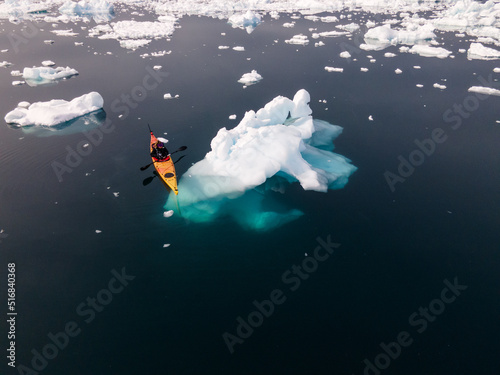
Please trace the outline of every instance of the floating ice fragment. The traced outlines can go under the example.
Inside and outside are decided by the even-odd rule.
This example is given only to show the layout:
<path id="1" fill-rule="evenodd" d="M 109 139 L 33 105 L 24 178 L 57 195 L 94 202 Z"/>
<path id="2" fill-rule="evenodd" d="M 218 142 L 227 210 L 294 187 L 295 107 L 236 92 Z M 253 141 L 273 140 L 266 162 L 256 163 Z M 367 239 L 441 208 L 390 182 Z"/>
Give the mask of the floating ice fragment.
<path id="1" fill-rule="evenodd" d="M 435 83 L 434 82 L 433 87 L 436 88 L 443 90 L 447 88 L 445 87 L 447 86 L 443 85 L 436 83 Z"/>
<path id="2" fill-rule="evenodd" d="M 324 69 L 328 72 L 343 72 L 343 68 L 341 68 L 325 66 Z"/>
<path id="3" fill-rule="evenodd" d="M 340 57 L 343 58 L 349 59 L 351 56 L 351 55 L 348 51 L 344 51 L 340 53 Z"/>
<path id="4" fill-rule="evenodd" d="M 0 63 L 0 67 L 9 67 L 13 65 L 13 64 L 7 61 L 3 61 L 1 62 Z"/>
<path id="5" fill-rule="evenodd" d="M 166 248 L 170 246 L 172 244 L 163 244 L 163 248 Z"/>
<path id="6" fill-rule="evenodd" d="M 374 120 L 372 115 L 369 115 L 368 119 L 369 121 L 373 121 Z"/>
<path id="7" fill-rule="evenodd" d="M 308 44 L 309 43 L 309 39 L 305 35 L 301 34 L 297 34 L 299 35 L 294 35 L 291 39 L 285 40 L 285 43 L 290 44 L 298 45 L 302 45 L 304 46 Z"/>
<path id="8" fill-rule="evenodd" d="M 229 118 L 231 120 L 235 120 L 237 118 L 236 114 L 232 114 L 234 115 L 230 115 Z"/>
<path id="9" fill-rule="evenodd" d="M 19 107 L 7 114 L 4 119 L 8 123 L 16 124 L 20 126 L 37 125 L 53 126 L 73 119 L 94 111 L 102 109 L 103 105 L 103 99 L 101 95 L 96 92 L 92 92 L 76 98 L 70 101 L 56 99 L 46 102 L 37 102 L 32 104 L 27 108 Z"/>
<path id="10" fill-rule="evenodd" d="M 397 74 L 402 74 L 402 70 L 398 68 L 395 70 L 396 75 Z"/>
<path id="11" fill-rule="evenodd" d="M 115 197 L 119 197 L 119 192 L 113 192 L 113 194 Z"/>
<path id="12" fill-rule="evenodd" d="M 171 95 L 173 94 L 167 93 L 165 94 L 164 95 L 164 99 L 167 100 L 179 98 L 179 94 L 177 94 L 174 96 Z"/>
<path id="13" fill-rule="evenodd" d="M 76 70 L 68 67 L 64 68 L 62 67 L 53 68 L 49 67 L 34 67 L 32 68 L 24 68 L 22 75 L 23 77 L 30 86 L 35 86 L 44 85 L 57 82 L 61 80 L 69 78 L 79 74 Z"/>
<path id="14" fill-rule="evenodd" d="M 102 231 L 97 229 L 96 228 L 95 233 L 100 234 L 98 233 L 102 233 Z"/>
<path id="15" fill-rule="evenodd" d="M 174 211 L 172 210 L 167 210 L 169 211 L 165 211 L 163 214 L 164 217 L 166 218 L 171 217 L 174 213 Z"/>
<path id="16" fill-rule="evenodd" d="M 263 77 L 255 70 L 253 70 L 249 73 L 246 73 L 242 75 L 242 77 L 237 81 L 247 86 L 255 84 L 261 81 Z"/>
<path id="17" fill-rule="evenodd" d="M 238 28 L 245 29 L 249 35 L 261 22 L 261 16 L 257 13 L 249 10 L 243 14 L 236 14 L 229 17 L 228 22 L 233 28 Z"/>
<path id="18" fill-rule="evenodd" d="M 471 44 L 467 52 L 467 58 L 470 60 L 474 59 L 487 60 L 500 59 L 500 51 L 489 47 L 485 47 L 482 43 L 472 43 Z"/>
<path id="19" fill-rule="evenodd" d="M 479 86 L 473 86 L 468 89 L 468 92 L 473 92 L 482 94 L 487 95 L 491 95 L 500 96 L 500 90 L 492 88 Z"/>
<path id="20" fill-rule="evenodd" d="M 223 50 L 231 48 L 229 46 L 221 45 L 222 46 L 218 46 L 218 49 Z"/>
<path id="21" fill-rule="evenodd" d="M 242 46 L 237 46 L 233 47 L 233 50 L 240 52 L 246 51 L 244 50 L 246 49 Z"/>
<path id="22" fill-rule="evenodd" d="M 449 51 L 441 47 L 434 47 L 426 45 L 414 45 L 408 52 L 415 54 L 417 54 L 424 57 L 435 57 L 443 59 L 448 57 L 451 53 L 451 51 Z"/>

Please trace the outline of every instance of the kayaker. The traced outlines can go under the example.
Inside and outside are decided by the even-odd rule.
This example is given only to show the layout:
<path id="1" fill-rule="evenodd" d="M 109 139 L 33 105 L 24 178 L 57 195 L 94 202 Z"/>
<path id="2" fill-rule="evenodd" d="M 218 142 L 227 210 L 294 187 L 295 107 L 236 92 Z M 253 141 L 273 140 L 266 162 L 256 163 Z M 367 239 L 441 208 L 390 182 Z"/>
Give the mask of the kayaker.
<path id="1" fill-rule="evenodd" d="M 158 161 L 164 161 L 169 160 L 170 156 L 168 150 L 165 146 L 163 142 L 159 141 L 153 145 L 153 149 L 150 155 Z"/>

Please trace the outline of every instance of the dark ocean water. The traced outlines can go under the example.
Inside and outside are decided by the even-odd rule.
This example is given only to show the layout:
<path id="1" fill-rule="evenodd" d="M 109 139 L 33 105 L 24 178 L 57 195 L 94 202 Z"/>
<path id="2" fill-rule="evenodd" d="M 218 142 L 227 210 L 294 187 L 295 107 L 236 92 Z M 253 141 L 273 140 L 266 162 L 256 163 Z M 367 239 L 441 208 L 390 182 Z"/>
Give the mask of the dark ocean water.
<path id="1" fill-rule="evenodd" d="M 500 292 L 499 268 L 500 152 L 499 97 L 480 100 L 466 89 L 481 84 L 480 77 L 495 84 L 494 61 L 470 61 L 457 49 L 468 48 L 469 42 L 450 33 L 439 34 L 456 58 L 439 59 L 399 53 L 397 47 L 368 52 L 358 49 L 358 36 L 323 39 L 325 47 L 287 45 L 283 40 L 312 28 L 330 32 L 334 25 L 298 20 L 294 29 L 281 27 L 288 15 L 277 20 L 266 17 L 251 35 L 220 20 L 200 17 L 182 17 L 171 41 L 157 40 L 133 53 L 119 47 L 117 41 L 88 38 L 86 30 L 95 24 L 58 25 L 58 29 L 74 28 L 79 37 L 59 37 L 50 32 L 51 24 L 37 23 L 38 31 L 15 49 L 7 38 L 2 38 L 0 59 L 15 63 L 12 67 L 0 69 L 0 113 L 5 114 L 23 100 L 34 102 L 60 98 L 69 99 L 95 90 L 105 98 L 104 112 L 111 130 L 59 181 L 52 167 L 54 161 L 64 163 L 69 150 L 88 140 L 82 132 L 24 133 L 22 129 L 0 126 L 0 248 L 2 323 L 1 351 L 7 353 L 7 264 L 16 263 L 16 362 L 44 374 L 364 374 L 499 374 Z M 171 150 L 187 144 L 187 154 L 176 166 L 179 176 L 206 154 L 219 127 L 233 128 L 248 110 L 257 110 L 278 95 L 291 97 L 302 87 L 310 92 L 313 116 L 345 128 L 335 143 L 335 151 L 351 159 L 358 168 L 344 189 L 325 193 L 307 192 L 294 185 L 274 199 L 305 212 L 301 218 L 270 232 L 245 231 L 227 218 L 200 225 L 162 216 L 168 193 L 157 179 L 145 187 L 141 182 L 152 174 L 138 169 L 149 161 L 147 123 L 168 140 Z M 78 76 L 50 87 L 12 86 L 11 70 L 40 65 L 47 58 L 80 71 Z M 124 105 L 122 95 L 134 94 L 154 65 L 162 65 L 159 86 L 131 105 Z M 390 189 L 384 173 L 398 174 L 399 158 L 410 159 L 419 164 Z M 264 80 L 245 89 L 236 80 L 255 68 Z M 2 35 L 20 34 L 28 25 L 3 22 Z M 140 58 L 140 53 L 172 50 L 164 57 Z M 1 374 L 28 373 L 9 368 L 3 355 Z M 217 49 L 221 45 L 245 47 L 245 52 Z M 324 66 L 344 67 L 343 73 L 326 73 Z M 352 55 L 350 61 L 337 56 L 347 47 Z M 319 243 L 328 244 L 316 251 L 323 261 L 311 260 Z M 180 98 L 166 102 L 162 95 L 168 92 Z M 427 154 L 415 152 L 419 144 L 427 144 Z M 445 91 L 433 87 L 434 83 L 447 85 Z M 431 146 L 432 133 L 441 142 Z M 384 57 L 385 51 L 398 54 L 393 58 Z M 42 43 L 54 38 L 52 46 Z M 227 118 L 236 113 L 236 122 Z"/>

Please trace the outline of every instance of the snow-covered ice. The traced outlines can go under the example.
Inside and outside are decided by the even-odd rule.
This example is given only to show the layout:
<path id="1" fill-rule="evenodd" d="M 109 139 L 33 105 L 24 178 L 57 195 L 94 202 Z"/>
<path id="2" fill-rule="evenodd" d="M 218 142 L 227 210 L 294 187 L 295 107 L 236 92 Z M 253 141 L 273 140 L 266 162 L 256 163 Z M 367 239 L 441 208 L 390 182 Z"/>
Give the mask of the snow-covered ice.
<path id="1" fill-rule="evenodd" d="M 95 111 L 102 109 L 103 105 L 103 98 L 98 92 L 90 92 L 74 99 L 70 101 L 60 99 L 56 99 L 45 102 L 38 102 L 31 104 L 28 108 L 18 107 L 8 113 L 4 118 L 7 123 L 14 124 L 21 126 L 37 125 L 52 126 L 65 122 Z"/>
<path id="2" fill-rule="evenodd" d="M 482 43 L 471 43 L 471 44 L 467 52 L 467 58 L 470 60 L 474 59 L 487 60 L 500 59 L 500 51 L 496 49 L 484 46 Z"/>
<path id="3" fill-rule="evenodd" d="M 73 76 L 78 75 L 78 71 L 69 67 L 64 68 L 62 67 L 53 68 L 49 67 L 34 67 L 32 68 L 24 68 L 22 75 L 28 85 L 33 86 L 45 85 L 69 78 Z"/>
<path id="4" fill-rule="evenodd" d="M 468 92 L 473 92 L 481 94 L 488 95 L 500 96 L 500 90 L 492 88 L 480 86 L 473 86 L 468 89 Z"/>
<path id="5" fill-rule="evenodd" d="M 241 28 L 246 30 L 249 34 L 262 22 L 260 14 L 257 13 L 250 10 L 242 14 L 235 14 L 229 17 L 228 22 L 230 24 L 235 28 Z"/>
<path id="6" fill-rule="evenodd" d="M 275 98 L 258 111 L 248 111 L 238 125 L 233 129 L 221 128 L 211 143 L 211 151 L 201 160 L 188 169 L 180 179 L 178 201 L 183 217 L 196 222 L 205 222 L 214 220 L 220 216 L 231 216 L 244 227 L 259 230 L 269 230 L 303 215 L 299 210 L 287 208 L 282 212 L 276 212 L 266 209 L 263 202 L 266 191 L 284 191 L 287 184 L 298 181 L 303 189 L 321 192 L 345 187 L 349 177 L 357 168 L 351 164 L 349 159 L 333 152 L 333 140 L 342 133 L 342 128 L 321 120 L 313 119 L 309 105 L 310 97 L 306 90 L 302 89 L 295 94 L 293 100 L 280 96 Z M 164 208 L 176 210 L 176 203 L 170 198 Z"/>
<path id="7" fill-rule="evenodd" d="M 242 75 L 242 76 L 238 81 L 238 82 L 243 84 L 246 86 L 252 85 L 257 83 L 261 81 L 263 77 L 255 70 L 253 70 L 249 73 L 246 73 Z"/>

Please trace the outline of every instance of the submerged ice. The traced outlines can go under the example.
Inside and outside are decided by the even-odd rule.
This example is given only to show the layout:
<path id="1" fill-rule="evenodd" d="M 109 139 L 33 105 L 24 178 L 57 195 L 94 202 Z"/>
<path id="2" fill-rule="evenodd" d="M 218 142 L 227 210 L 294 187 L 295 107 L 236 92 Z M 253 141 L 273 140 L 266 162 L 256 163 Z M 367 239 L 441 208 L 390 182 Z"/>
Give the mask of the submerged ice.
<path id="1" fill-rule="evenodd" d="M 186 171 L 179 182 L 178 203 L 183 217 L 195 222 L 210 222 L 222 216 L 231 216 L 244 227 L 259 230 L 268 230 L 299 217 L 303 213 L 298 210 L 284 207 L 277 212 L 266 208 L 264 201 L 270 191 L 283 191 L 287 183 L 298 182 L 304 190 L 312 190 L 325 193 L 328 189 L 342 189 L 348 181 L 348 177 L 357 169 L 347 158 L 333 152 L 333 140 L 342 133 L 342 128 L 324 121 L 313 119 L 309 105 L 310 97 L 308 92 L 303 89 L 297 92 L 292 100 L 281 96 L 276 97 L 257 112 L 249 111 L 235 128 L 230 130 L 222 127 L 211 142 L 211 150 L 205 157 Z M 168 199 L 166 209 L 176 209 L 175 199 Z"/>

